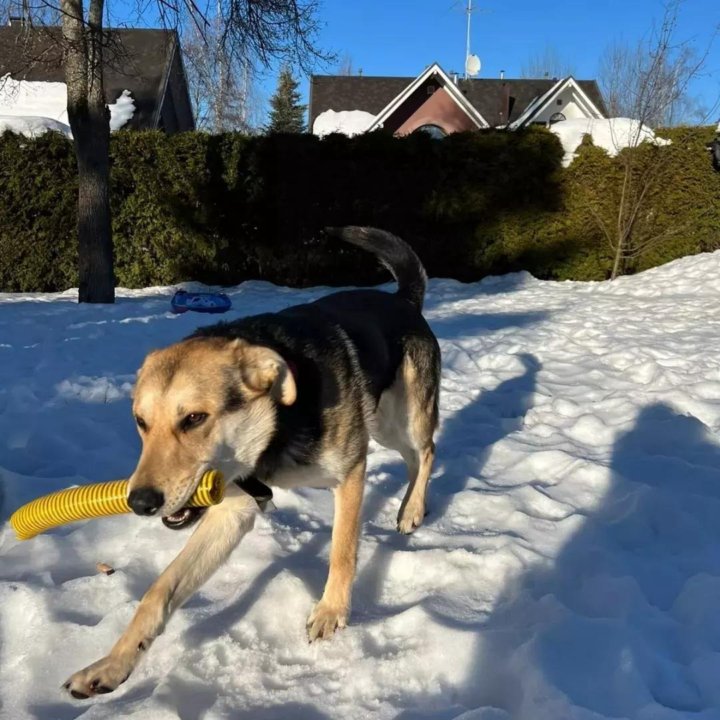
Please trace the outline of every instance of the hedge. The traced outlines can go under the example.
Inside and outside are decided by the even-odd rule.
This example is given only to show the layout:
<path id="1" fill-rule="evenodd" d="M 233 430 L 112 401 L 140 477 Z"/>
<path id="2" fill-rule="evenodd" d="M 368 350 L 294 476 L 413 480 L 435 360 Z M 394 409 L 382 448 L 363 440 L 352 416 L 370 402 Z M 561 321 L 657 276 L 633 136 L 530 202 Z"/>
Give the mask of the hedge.
<path id="1" fill-rule="evenodd" d="M 561 168 L 562 149 L 556 137 L 540 127 L 518 132 L 489 131 L 453 135 L 439 142 L 421 133 L 397 140 L 381 132 L 356 137 L 296 135 L 259 137 L 189 133 L 169 136 L 152 132 L 121 132 L 113 136 L 111 198 L 118 284 L 131 288 L 193 279 L 224 286 L 255 278 L 293 286 L 376 283 L 386 275 L 359 252 L 322 237 L 321 230 L 325 225 L 372 224 L 400 234 L 414 246 L 432 276 L 453 277 L 464 281 L 523 268 L 542 278 L 603 279 L 609 272 L 613 258 L 594 216 L 610 212 L 619 184 L 619 162 L 585 142 L 570 169 Z M 0 291 L 51 291 L 76 286 L 75 167 L 71 143 L 52 133 L 33 140 L 5 133 L 0 139 Z M 666 148 L 645 147 L 633 150 L 649 158 L 654 151 L 669 154 L 643 215 L 659 233 L 681 226 L 682 234 L 671 234 L 625 270 L 632 272 L 676 257 L 717 247 L 720 222 L 720 174 L 713 171 L 705 146 L 712 137 L 712 129 L 672 130 L 677 141 Z"/>

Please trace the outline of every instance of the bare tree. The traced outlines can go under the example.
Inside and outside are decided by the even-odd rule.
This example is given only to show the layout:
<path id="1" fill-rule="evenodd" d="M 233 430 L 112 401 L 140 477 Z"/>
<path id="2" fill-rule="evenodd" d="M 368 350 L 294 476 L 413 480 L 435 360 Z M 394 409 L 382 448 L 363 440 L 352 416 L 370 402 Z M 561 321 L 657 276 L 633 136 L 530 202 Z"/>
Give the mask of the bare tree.
<path id="1" fill-rule="evenodd" d="M 343 76 L 351 76 L 355 74 L 354 70 L 354 66 L 352 56 L 346 52 L 341 57 L 338 64 L 337 70 L 337 74 Z"/>
<path id="2" fill-rule="evenodd" d="M 574 66 L 570 63 L 561 58 L 560 54 L 554 46 L 547 44 L 544 50 L 533 53 L 521 67 L 520 75 L 524 78 L 561 78 L 575 74 Z"/>
<path id="3" fill-rule="evenodd" d="M 638 147 L 648 135 L 649 127 L 672 122 L 683 107 L 691 82 L 701 73 L 710 47 L 699 57 L 688 44 L 675 40 L 681 0 L 675 0 L 666 5 L 661 23 L 653 29 L 648 38 L 633 48 L 623 45 L 614 45 L 604 58 L 605 95 L 611 114 L 634 119 L 627 132 L 629 136 L 621 141 L 612 124 L 613 142 L 618 152 L 616 164 L 618 175 L 610 188 L 604 187 L 589 205 L 588 210 L 605 237 L 613 256 L 611 280 L 625 273 L 628 266 L 661 241 L 680 234 L 688 228 L 679 225 L 661 226 L 650 205 L 650 200 L 667 182 L 672 153 L 661 146 Z"/>
<path id="4" fill-rule="evenodd" d="M 67 89 L 69 122 L 72 129 L 78 172 L 79 302 L 105 303 L 114 301 L 113 251 L 109 197 L 109 117 L 103 83 L 104 52 L 112 50 L 112 36 L 103 26 L 104 15 L 110 11 L 102 0 L 76 0 L 27 0 L 60 14 L 62 33 L 47 33 L 56 51 L 62 55 Z M 306 71 L 318 58 L 329 59 L 317 50 L 315 40 L 318 27 L 316 0 L 216 0 L 211 16 L 206 5 L 200 5 L 193 0 L 156 0 L 157 10 L 166 26 L 178 28 L 184 23 L 193 24 L 202 38 L 206 39 L 215 26 L 224 59 L 246 57 L 259 64 L 267 66 L 273 58 L 288 58 Z M 136 19 L 142 16 L 144 4 L 137 0 Z"/>
<path id="5" fill-rule="evenodd" d="M 236 130 L 247 133 L 256 132 L 262 123 L 262 104 L 260 92 L 256 82 L 256 71 L 247 55 L 239 49 L 235 51 L 223 45 L 221 29 L 218 25 L 217 20 L 213 20 L 212 25 L 203 32 L 193 23 L 184 28 L 182 43 L 186 74 L 197 128 L 215 133 Z"/>
<path id="6" fill-rule="evenodd" d="M 611 117 L 637 117 L 638 108 L 642 106 L 648 124 L 652 126 L 671 126 L 696 121 L 703 116 L 704 112 L 690 92 L 688 78 L 696 77 L 701 65 L 696 50 L 687 43 L 674 44 L 671 37 L 667 37 L 668 23 L 676 23 L 677 6 L 670 8 L 658 33 L 633 45 L 626 42 L 614 42 L 607 46 L 599 61 L 598 80 Z"/>

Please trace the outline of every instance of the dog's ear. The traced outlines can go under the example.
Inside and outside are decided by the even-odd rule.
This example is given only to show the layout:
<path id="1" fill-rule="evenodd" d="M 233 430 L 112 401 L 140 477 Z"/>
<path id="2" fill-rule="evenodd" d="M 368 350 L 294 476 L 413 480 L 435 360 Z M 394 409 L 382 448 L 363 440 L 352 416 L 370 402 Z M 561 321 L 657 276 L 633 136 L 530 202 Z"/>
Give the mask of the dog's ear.
<path id="1" fill-rule="evenodd" d="M 267 347 L 250 345 L 241 341 L 235 341 L 235 347 L 243 381 L 249 389 L 260 394 L 268 393 L 284 405 L 291 405 L 295 402 L 297 395 L 297 390 L 294 377 L 286 362 L 278 353 Z"/>

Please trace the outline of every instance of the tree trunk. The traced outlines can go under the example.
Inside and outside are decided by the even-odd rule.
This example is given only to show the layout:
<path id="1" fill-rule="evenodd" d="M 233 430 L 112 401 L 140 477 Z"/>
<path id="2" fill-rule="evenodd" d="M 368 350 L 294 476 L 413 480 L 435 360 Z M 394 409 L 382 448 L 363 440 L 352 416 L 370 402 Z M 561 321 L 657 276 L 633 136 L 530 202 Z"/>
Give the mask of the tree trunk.
<path id="1" fill-rule="evenodd" d="M 102 14 L 103 0 L 91 0 L 88 21 L 84 23 L 82 0 L 62 0 L 63 32 L 65 47 L 65 71 L 68 99 L 68 115 L 74 141 L 78 172 L 78 210 L 79 302 L 100 303 L 114 303 L 113 252 L 109 195 L 109 112 L 106 106 L 102 72 Z"/>
<path id="2" fill-rule="evenodd" d="M 623 241 L 618 238 L 618 245 L 616 249 L 613 266 L 610 278 L 610 280 L 616 279 L 621 273 L 621 263 L 623 255 L 624 245 Z"/>

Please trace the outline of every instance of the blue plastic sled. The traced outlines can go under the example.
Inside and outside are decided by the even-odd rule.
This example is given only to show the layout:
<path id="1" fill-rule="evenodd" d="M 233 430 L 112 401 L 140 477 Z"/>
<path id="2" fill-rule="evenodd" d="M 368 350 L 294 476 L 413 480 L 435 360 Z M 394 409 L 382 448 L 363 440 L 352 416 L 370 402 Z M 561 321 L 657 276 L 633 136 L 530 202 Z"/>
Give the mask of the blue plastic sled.
<path id="1" fill-rule="evenodd" d="M 180 314 L 190 311 L 205 313 L 223 313 L 230 309 L 232 305 L 229 297 L 223 293 L 199 292 L 189 292 L 182 290 L 178 290 L 173 297 L 171 301 L 171 306 L 173 313 Z"/>

